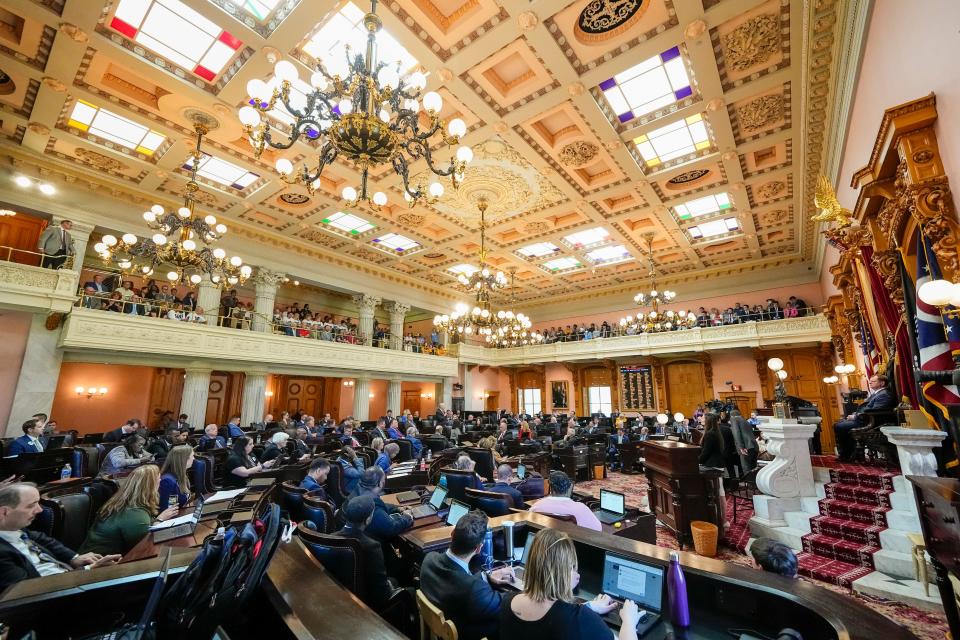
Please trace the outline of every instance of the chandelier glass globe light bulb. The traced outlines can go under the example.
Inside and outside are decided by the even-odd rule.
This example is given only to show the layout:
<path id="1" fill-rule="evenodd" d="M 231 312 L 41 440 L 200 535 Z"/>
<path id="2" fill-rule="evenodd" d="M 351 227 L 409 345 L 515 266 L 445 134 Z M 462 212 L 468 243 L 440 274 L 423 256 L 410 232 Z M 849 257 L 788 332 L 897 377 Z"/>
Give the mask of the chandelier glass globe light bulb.
<path id="1" fill-rule="evenodd" d="M 785 380 L 788 376 L 789 375 L 787 371 L 782 369 L 777 371 L 776 372 L 777 377 L 781 380 Z"/>
<path id="2" fill-rule="evenodd" d="M 247 83 L 246 90 L 249 97 L 255 99 L 263 99 L 268 98 L 271 92 L 267 83 L 260 79 L 254 78 Z M 252 110 L 257 111 L 251 107 L 250 107 Z"/>
<path id="3" fill-rule="evenodd" d="M 146 211 L 141 215 L 146 222 L 151 223 L 156 220 L 156 215 L 151 211 Z"/>
<path id="4" fill-rule="evenodd" d="M 385 206 L 388 200 L 386 195 L 383 191 L 379 191 L 374 193 L 373 198 L 373 202 L 378 206 Z"/>
<path id="5" fill-rule="evenodd" d="M 207 225 L 212 226 L 216 225 L 217 221 L 215 217 L 213 215 L 209 215 L 204 218 L 204 221 Z"/>
<path id="6" fill-rule="evenodd" d="M 167 279 L 171 281 L 175 281 L 179 279 L 179 274 L 173 271 L 171 271 L 167 273 Z"/>
<path id="7" fill-rule="evenodd" d="M 213 253 L 214 257 L 220 260 L 224 259 L 226 255 L 225 251 L 221 248 L 218 247 L 213 250 Z"/>
<path id="8" fill-rule="evenodd" d="M 344 200 L 353 201 L 357 200 L 357 192 L 355 188 L 351 186 L 348 186 L 343 189 L 341 193 Z"/>
<path id="9" fill-rule="evenodd" d="M 252 127 L 259 125 L 261 121 L 261 117 L 258 111 L 248 104 L 239 110 L 238 115 L 241 124 Z M 259 82 L 261 81 L 255 80 L 254 82 Z"/>
<path id="10" fill-rule="evenodd" d="M 184 219 L 191 217 L 191 210 L 186 206 L 178 208 L 177 212 L 178 216 Z"/>
<path id="11" fill-rule="evenodd" d="M 664 425 L 668 422 L 669 418 L 666 414 L 662 413 L 658 413 L 656 418 L 658 423 L 662 425 Z"/>
<path id="12" fill-rule="evenodd" d="M 432 182 L 429 187 L 429 192 L 432 197 L 437 198 L 443 195 L 444 191 L 444 187 L 441 183 L 437 182 Z"/>
<path id="13" fill-rule="evenodd" d="M 294 64 L 286 60 L 282 60 L 277 62 L 274 68 L 274 74 L 279 81 L 283 82 L 292 82 L 298 79 L 298 73 Z"/>
<path id="14" fill-rule="evenodd" d="M 182 248 L 188 251 L 192 251 L 196 249 L 196 242 L 190 239 L 182 241 Z"/>
<path id="15" fill-rule="evenodd" d="M 219 234 L 223 235 L 222 234 L 226 233 L 227 229 L 227 228 L 224 224 L 220 223 L 215 226 L 215 231 Z"/>
<path id="16" fill-rule="evenodd" d="M 194 274 L 189 277 L 191 283 L 195 285 L 199 284 L 202 280 L 201 276 L 197 275 L 198 274 Z"/>
<path id="17" fill-rule="evenodd" d="M 290 175 L 293 171 L 293 164 L 289 159 L 283 158 L 276 160 L 275 167 L 278 173 L 284 176 Z"/>
<path id="18" fill-rule="evenodd" d="M 242 263 L 242 259 L 238 256 L 232 256 L 230 259 L 230 264 L 235 267 L 239 267 Z"/>
<path id="19" fill-rule="evenodd" d="M 954 285 L 950 281 L 940 279 L 929 281 L 925 283 L 918 289 L 917 294 L 920 299 L 927 304 L 939 307 L 949 304 L 951 299 L 954 295 Z"/>
<path id="20" fill-rule="evenodd" d="M 467 130 L 465 122 L 459 118 L 454 118 L 448 125 L 448 131 L 451 136 L 460 137 L 464 136 Z"/>
<path id="21" fill-rule="evenodd" d="M 769 359 L 767 363 L 768 368 L 773 371 L 779 371 L 783 369 L 784 365 L 782 359 L 775 357 Z"/>

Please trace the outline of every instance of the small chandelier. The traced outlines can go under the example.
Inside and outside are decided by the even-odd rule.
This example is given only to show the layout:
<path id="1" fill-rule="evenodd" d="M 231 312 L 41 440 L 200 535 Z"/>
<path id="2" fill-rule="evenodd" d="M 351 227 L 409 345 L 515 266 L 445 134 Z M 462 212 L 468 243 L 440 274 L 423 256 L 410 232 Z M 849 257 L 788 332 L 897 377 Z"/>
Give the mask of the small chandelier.
<path id="1" fill-rule="evenodd" d="M 477 204 L 480 214 L 480 248 L 478 256 L 479 260 L 479 268 L 468 276 L 462 273 L 458 276 L 458 282 L 469 290 L 484 291 L 490 291 L 504 288 L 507 283 L 505 275 L 500 271 L 492 272 L 486 264 L 487 252 L 485 246 L 485 212 L 488 207 L 488 202 L 484 199 L 480 199 Z"/>
<path id="2" fill-rule="evenodd" d="M 209 246 L 226 234 L 227 227 L 210 214 L 202 218 L 196 211 L 195 195 L 199 190 L 196 176 L 201 154 L 202 137 L 209 131 L 205 125 L 196 122 L 197 143 L 192 155 L 191 176 L 186 188 L 183 205 L 175 212 L 166 212 L 161 205 L 154 205 L 142 215 L 150 229 L 157 231 L 149 240 L 141 240 L 133 233 L 125 233 L 120 238 L 107 234 L 93 247 L 106 264 L 117 267 L 124 273 L 149 277 L 157 271 L 166 271 L 166 278 L 172 282 L 200 284 L 203 275 L 209 275 L 212 282 L 224 287 L 242 284 L 252 274 L 252 268 L 244 264 L 239 256 L 228 257 L 222 248 Z"/>
<path id="3" fill-rule="evenodd" d="M 544 337 L 540 332 L 530 330 L 528 326 L 517 331 L 513 327 L 503 326 L 487 341 L 492 346 L 499 348 L 504 348 L 533 345 L 543 343 Z M 510 272 L 511 276 L 510 281 L 511 296 L 510 303 L 511 308 L 515 305 L 515 279 L 516 267 L 511 267 Z M 522 314 L 518 314 L 526 318 Z"/>
<path id="4" fill-rule="evenodd" d="M 433 90 L 420 96 L 426 85 L 426 76 L 418 71 L 401 78 L 399 64 L 393 66 L 376 60 L 376 35 L 383 25 L 376 13 L 377 0 L 371 0 L 371 11 L 364 16 L 363 23 L 367 31 L 366 52 L 352 57 L 347 46 L 347 78 L 329 74 L 322 61 L 309 79 L 311 90 L 305 97 L 298 92 L 292 95 L 291 88 L 298 78 L 297 68 L 284 59 L 277 63 L 270 83 L 255 78 L 247 84 L 248 104 L 239 110 L 238 115 L 258 158 L 266 146 L 283 151 L 302 139 L 318 149 L 316 165 L 304 165 L 295 171 L 292 162 L 284 158 L 277 160 L 275 168 L 285 182 L 304 184 L 311 193 L 317 188 L 324 169 L 342 155 L 356 165 L 361 172 L 360 185 L 344 187 L 341 196 L 352 207 L 363 201 L 376 211 L 387 203 L 387 195 L 380 190 L 370 194 L 369 169 L 388 163 L 402 179 L 404 198 L 412 205 L 417 202 L 433 203 L 443 194 L 444 188 L 438 180 L 428 185 L 410 183 L 410 166 L 421 158 L 433 174 L 443 177 L 450 176 L 454 187 L 458 187 L 466 167 L 474 155 L 469 146 L 459 146 L 446 166 L 439 166 L 434 156 L 437 139 L 450 148 L 459 143 L 466 130 L 464 121 L 458 118 L 445 125 L 438 115 L 442 108 L 442 97 Z M 278 101 L 293 118 L 290 130 L 279 139 L 275 138 L 266 114 L 278 106 Z"/>
<path id="5" fill-rule="evenodd" d="M 637 333 L 649 333 L 671 331 L 677 329 L 685 329 L 694 327 L 697 323 L 696 314 L 685 310 L 677 311 L 670 310 L 660 311 L 660 305 L 672 301 L 676 295 L 674 291 L 658 289 L 656 281 L 656 270 L 652 250 L 653 233 L 647 233 L 643 237 L 647 245 L 647 255 L 649 263 L 649 270 L 648 274 L 651 280 L 651 289 L 649 293 L 638 293 L 634 298 L 635 303 L 643 307 L 649 306 L 652 310 L 638 312 L 635 318 L 630 314 L 618 322 L 623 329 L 631 328 Z"/>

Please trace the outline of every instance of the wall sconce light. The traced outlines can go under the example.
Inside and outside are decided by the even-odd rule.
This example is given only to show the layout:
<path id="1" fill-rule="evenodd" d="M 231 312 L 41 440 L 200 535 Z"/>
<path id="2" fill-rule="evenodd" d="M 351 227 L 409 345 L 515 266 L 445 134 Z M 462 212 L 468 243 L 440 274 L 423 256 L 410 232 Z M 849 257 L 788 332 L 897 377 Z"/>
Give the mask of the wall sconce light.
<path id="1" fill-rule="evenodd" d="M 270 398 L 274 396 L 274 392 L 271 390 L 266 390 L 264 393 L 265 397 Z"/>
<path id="2" fill-rule="evenodd" d="M 839 382 L 839 377 L 835 375 L 831 375 L 833 376 L 823 377 L 823 382 L 829 385 L 836 384 Z"/>
<path id="3" fill-rule="evenodd" d="M 41 193 L 47 196 L 51 196 L 55 194 L 56 190 L 54 186 L 46 182 L 23 175 L 18 175 L 14 178 L 14 182 L 21 188 L 31 188 L 36 186 Z"/>
<path id="4" fill-rule="evenodd" d="M 109 389 L 105 387 L 89 387 L 77 386 L 75 390 L 78 397 L 85 397 L 88 399 L 99 398 L 105 396 Z"/>
<path id="5" fill-rule="evenodd" d="M 352 387 L 356 384 L 354 380 L 344 380 L 343 382 L 343 386 L 348 387 Z"/>
<path id="6" fill-rule="evenodd" d="M 432 394 L 428 393 L 421 393 L 419 397 L 428 399 L 433 397 Z"/>
<path id="7" fill-rule="evenodd" d="M 486 399 L 490 397 L 491 396 L 487 393 L 485 393 L 478 395 L 478 398 L 481 399 Z"/>
<path id="8" fill-rule="evenodd" d="M 372 391 L 370 394 L 369 392 L 369 398 L 372 399 L 376 396 L 375 395 Z"/>

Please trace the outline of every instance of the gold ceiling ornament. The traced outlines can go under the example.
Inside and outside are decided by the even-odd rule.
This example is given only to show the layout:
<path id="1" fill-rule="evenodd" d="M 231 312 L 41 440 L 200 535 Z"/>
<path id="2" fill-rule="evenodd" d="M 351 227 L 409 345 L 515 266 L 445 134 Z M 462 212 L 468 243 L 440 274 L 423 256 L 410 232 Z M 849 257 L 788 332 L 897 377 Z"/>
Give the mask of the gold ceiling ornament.
<path id="1" fill-rule="evenodd" d="M 562 165 L 575 168 L 584 166 L 594 159 L 597 155 L 599 151 L 599 146 L 592 142 L 584 140 L 578 140 L 570 143 L 562 147 L 558 155 L 559 160 Z"/>
<path id="2" fill-rule="evenodd" d="M 100 171 L 120 171 L 128 169 L 129 167 L 112 157 L 84 148 L 79 147 L 74 150 L 74 154 L 78 159 Z"/>
<path id="3" fill-rule="evenodd" d="M 642 237 L 646 245 L 646 252 L 649 264 L 648 276 L 651 282 L 651 291 L 637 293 L 634 298 L 634 302 L 643 308 L 650 307 L 651 311 L 639 311 L 636 316 L 629 315 L 621 319 L 619 323 L 623 330 L 638 333 L 656 333 L 691 328 L 696 326 L 697 321 L 695 313 L 684 310 L 678 311 L 669 310 L 661 312 L 660 305 L 671 302 L 676 296 L 675 291 L 658 289 L 656 281 L 657 273 L 653 256 L 653 233 L 645 233 Z"/>
<path id="4" fill-rule="evenodd" d="M 810 218 L 815 222 L 836 223 L 836 228 L 840 229 L 851 226 L 852 221 L 851 212 L 840 205 L 830 181 L 822 174 L 818 177 L 815 190 L 814 203 L 819 212 Z"/>
<path id="5" fill-rule="evenodd" d="M 724 59 L 732 71 L 740 72 L 763 63 L 781 49 L 781 34 L 779 17 L 775 14 L 762 14 L 748 20 L 723 37 Z"/>
<path id="6" fill-rule="evenodd" d="M 517 17 L 518 27 L 524 32 L 528 32 L 534 29 L 539 23 L 539 18 L 536 13 L 529 11 L 521 12 Z"/>
<path id="7" fill-rule="evenodd" d="M 782 94 L 770 94 L 752 100 L 736 109 L 738 121 L 744 132 L 752 132 L 769 127 L 784 118 L 784 103 Z"/>
<path id="8" fill-rule="evenodd" d="M 422 93 L 426 86 L 427 76 L 419 70 L 401 79 L 399 63 L 394 66 L 376 59 L 376 37 L 383 24 L 376 14 L 377 0 L 371 0 L 371 10 L 362 18 L 367 34 L 366 52 L 354 56 L 348 46 L 345 53 L 349 68 L 347 78 L 329 74 L 322 60 L 308 80 L 312 89 L 305 95 L 290 90 L 299 79 L 296 65 L 286 60 L 277 61 L 270 84 L 254 78 L 246 85 L 250 103 L 240 109 L 238 115 L 258 158 L 266 147 L 285 151 L 301 140 L 318 148 L 316 164 L 311 167 L 305 164 L 296 170 L 289 159 L 279 158 L 274 166 L 284 182 L 304 184 L 311 192 L 318 188 L 323 170 L 342 155 L 360 170 L 360 185 L 344 187 L 340 195 L 352 207 L 363 201 L 377 211 L 389 201 L 384 191 L 370 192 L 369 171 L 387 163 L 402 180 L 404 198 L 412 205 L 418 202 L 432 203 L 443 194 L 444 186 L 436 180 L 428 185 L 410 180 L 410 165 L 422 159 L 433 176 L 449 178 L 456 188 L 474 154 L 469 146 L 458 146 L 467 129 L 463 119 L 455 118 L 447 125 L 439 116 L 443 103 L 441 95 L 433 91 Z M 271 126 L 269 112 L 281 106 L 295 119 L 288 132 Z M 435 156 L 438 142 L 452 151 L 449 162 L 443 166 Z"/>
<path id="9" fill-rule="evenodd" d="M 548 232 L 551 228 L 550 224 L 544 221 L 531 221 L 525 223 L 523 227 L 524 233 L 529 236 L 537 236 Z"/>
<path id="10" fill-rule="evenodd" d="M 142 240 L 132 233 L 125 233 L 119 238 L 110 234 L 104 235 L 94 248 L 104 262 L 119 269 L 123 273 L 148 277 L 156 271 L 166 271 L 166 280 L 198 285 L 205 275 L 222 288 L 244 283 L 252 272 L 251 266 L 244 264 L 239 256 L 228 257 L 223 249 L 211 245 L 226 233 L 227 227 L 211 215 L 203 217 L 195 210 L 199 187 L 196 176 L 202 155 L 201 149 L 202 139 L 208 130 L 202 122 L 196 122 L 194 128 L 197 134 L 196 146 L 191 155 L 191 175 L 186 187 L 184 205 L 174 212 L 167 212 L 161 205 L 155 204 L 142 216 L 147 225 L 157 232 L 150 239 Z"/>
<path id="11" fill-rule="evenodd" d="M 577 39 L 586 44 L 594 44 L 614 38 L 624 33 L 636 24 L 646 12 L 650 2 L 643 0 L 590 0 L 581 12 L 577 20 L 574 33 Z"/>
<path id="12" fill-rule="evenodd" d="M 409 227 L 418 227 L 424 223 L 426 218 L 423 214 L 412 213 L 410 212 L 406 212 L 398 215 L 397 220 L 402 224 Z"/>
<path id="13" fill-rule="evenodd" d="M 784 181 L 775 180 L 761 185 L 757 189 L 757 194 L 761 199 L 766 200 L 774 197 L 786 191 L 787 186 Z"/>

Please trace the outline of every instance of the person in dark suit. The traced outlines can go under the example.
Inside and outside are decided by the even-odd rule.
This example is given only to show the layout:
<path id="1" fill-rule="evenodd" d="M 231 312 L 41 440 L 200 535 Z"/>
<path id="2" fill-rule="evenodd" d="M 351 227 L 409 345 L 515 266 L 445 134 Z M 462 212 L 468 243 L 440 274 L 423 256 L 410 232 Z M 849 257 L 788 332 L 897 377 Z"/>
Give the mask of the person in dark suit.
<path id="1" fill-rule="evenodd" d="M 719 427 L 723 442 L 724 468 L 727 469 L 729 479 L 737 477 L 735 470 L 739 468 L 740 464 L 739 457 L 733 434 L 732 429 L 728 421 L 728 415 L 726 411 L 720 413 L 720 420 Z"/>
<path id="2" fill-rule="evenodd" d="M 498 430 L 496 434 L 496 443 L 498 448 L 502 448 L 508 440 L 514 439 L 512 434 L 508 427 L 506 419 L 501 419 L 498 425 Z"/>
<path id="3" fill-rule="evenodd" d="M 414 519 L 404 509 L 384 503 L 380 497 L 383 493 L 386 476 L 382 469 L 376 466 L 371 466 L 363 472 L 356 490 L 350 495 L 350 499 L 360 496 L 367 495 L 373 498 L 375 505 L 375 511 L 371 521 L 368 525 L 366 531 L 368 535 L 382 543 L 386 543 L 394 539 L 413 526 Z"/>
<path id="4" fill-rule="evenodd" d="M 715 413 L 711 413 L 704 414 L 704 426 L 705 430 L 701 443 L 701 453 L 699 457 L 699 464 L 708 467 L 725 468 L 724 447 L 723 437 L 720 431 L 719 422 L 719 416 Z"/>
<path id="5" fill-rule="evenodd" d="M 116 564 L 121 555 L 102 555 L 94 553 L 78 554 L 56 540 L 40 532 L 26 529 L 41 511 L 39 491 L 33 483 L 13 483 L 0 489 L 0 590 L 26 579 L 57 574 L 85 567 L 97 568 Z"/>
<path id="6" fill-rule="evenodd" d="M 854 428 L 865 426 L 864 411 L 880 411 L 893 409 L 896 405 L 896 399 L 887 387 L 889 381 L 887 376 L 878 374 L 869 379 L 868 385 L 872 393 L 867 400 L 857 407 L 856 411 L 834 425 L 836 437 L 838 456 L 841 461 L 849 461 L 852 457 L 855 445 L 851 432 Z"/>
<path id="7" fill-rule="evenodd" d="M 197 448 L 202 452 L 211 449 L 218 449 L 227 447 L 226 439 L 218 435 L 219 427 L 215 424 L 208 424 L 204 430 L 204 434 L 199 440 Z"/>
<path id="8" fill-rule="evenodd" d="M 109 289 L 104 282 L 104 277 L 99 274 L 93 275 L 93 280 L 84 283 L 83 287 L 85 290 L 89 288 L 93 289 L 93 294 L 98 295 L 102 295 L 108 293 Z"/>
<path id="9" fill-rule="evenodd" d="M 188 415 L 182 412 L 178 417 L 178 418 L 173 427 L 180 430 L 186 429 L 189 433 L 191 426 L 188 420 Z"/>
<path id="10" fill-rule="evenodd" d="M 5 455 L 8 457 L 18 456 L 24 453 L 41 453 L 45 450 L 40 438 L 43 432 L 43 428 L 39 422 L 35 419 L 30 419 L 22 424 L 22 430 L 24 434 L 11 442 L 8 450 Z"/>
<path id="11" fill-rule="evenodd" d="M 509 482 L 513 475 L 513 470 L 511 466 L 507 464 L 502 464 L 497 469 L 497 482 L 486 486 L 485 490 L 504 494 L 510 496 L 513 502 L 513 508 L 523 509 L 528 508 L 524 501 L 522 493 L 517 489 L 509 484 Z"/>
<path id="12" fill-rule="evenodd" d="M 379 420 L 375 428 L 370 431 L 370 439 L 377 438 L 379 437 L 385 441 L 390 439 L 386 431 L 386 426 L 383 420 Z"/>
<path id="13" fill-rule="evenodd" d="M 320 492 L 319 497 L 329 501 L 324 486 L 330 470 L 330 462 L 323 458 L 316 458 L 310 464 L 306 475 L 301 482 L 300 486 L 310 492 Z"/>
<path id="14" fill-rule="evenodd" d="M 360 544 L 364 559 L 364 602 L 375 609 L 383 607 L 387 602 L 394 588 L 387 574 L 382 547 L 378 542 L 366 534 L 365 530 L 372 520 L 375 512 L 375 502 L 372 496 L 359 496 L 351 500 L 342 507 L 342 514 L 345 520 L 344 527 L 332 534 L 339 537 L 356 539 Z"/>
<path id="15" fill-rule="evenodd" d="M 621 424 L 617 429 L 616 433 L 608 436 L 607 458 L 613 468 L 621 466 L 619 462 L 619 452 L 617 446 L 631 441 L 631 435 L 624 430 L 624 425 Z"/>
<path id="16" fill-rule="evenodd" d="M 240 416 L 232 416 L 223 428 L 226 433 L 228 438 L 235 438 L 243 436 L 245 434 L 239 426 L 240 420 Z"/>
<path id="17" fill-rule="evenodd" d="M 105 442 L 120 442 L 130 434 L 136 432 L 141 426 L 139 419 L 130 419 L 123 425 L 105 434 L 103 440 Z"/>
<path id="18" fill-rule="evenodd" d="M 342 443 L 353 448 L 359 448 L 361 445 L 359 441 L 354 437 L 352 424 L 344 424 L 343 429 L 343 434 L 338 438 Z"/>
<path id="19" fill-rule="evenodd" d="M 428 554 L 421 565 L 420 588 L 426 597 L 444 613 L 445 617 L 454 623 L 462 640 L 478 640 L 484 637 L 493 640 L 499 637 L 498 618 L 502 595 L 494 588 L 513 583 L 516 579 L 512 567 L 506 567 L 489 572 L 472 573 L 469 567 L 471 559 L 481 551 L 488 520 L 484 513 L 474 510 L 460 518 L 453 530 L 449 549 L 444 552 L 435 551 Z"/>
<path id="20" fill-rule="evenodd" d="M 298 459 L 312 456 L 312 452 L 306 441 L 308 432 L 305 427 L 300 427 L 296 429 L 295 436 L 291 439 L 293 444 L 293 457 Z"/>
<path id="21" fill-rule="evenodd" d="M 153 454 L 156 460 L 160 461 L 164 460 L 171 449 L 175 446 L 184 444 L 188 441 L 189 429 L 176 429 L 168 430 L 162 437 L 151 438 L 146 448 L 148 452 Z"/>
<path id="22" fill-rule="evenodd" d="M 745 474 L 753 470 L 756 465 L 758 450 L 756 439 L 754 435 L 753 428 L 742 416 L 738 409 L 732 409 L 730 413 L 730 424 L 738 454 L 740 458 L 742 472 Z"/>

